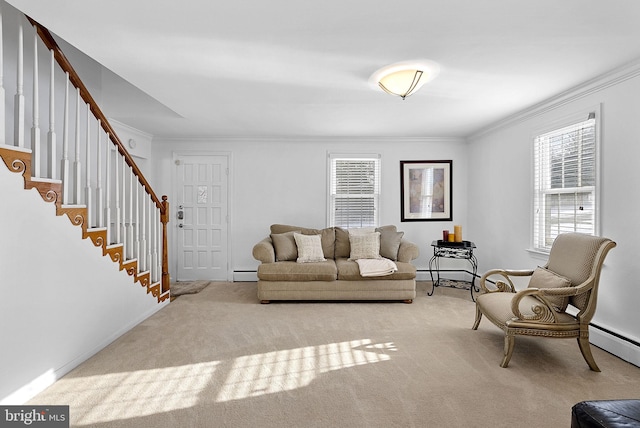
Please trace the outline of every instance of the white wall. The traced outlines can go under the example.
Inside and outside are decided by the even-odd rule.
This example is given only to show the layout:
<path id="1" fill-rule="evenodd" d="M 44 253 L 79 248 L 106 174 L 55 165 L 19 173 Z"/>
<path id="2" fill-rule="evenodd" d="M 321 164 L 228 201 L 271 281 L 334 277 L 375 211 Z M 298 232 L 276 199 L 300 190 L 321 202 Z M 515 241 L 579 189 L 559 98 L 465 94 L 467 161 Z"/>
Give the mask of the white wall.
<path id="1" fill-rule="evenodd" d="M 146 178 L 150 175 L 149 160 L 151 157 L 151 145 L 153 136 L 119 121 L 109 118 L 109 122 L 118 137 L 129 153 L 133 158 L 137 166 Z M 115 151 L 115 146 L 112 147 Z"/>
<path id="2" fill-rule="evenodd" d="M 420 245 L 421 256 L 415 263 L 419 269 L 427 269 L 432 250 L 430 246 L 431 241 L 442 236 L 442 229 L 453 229 L 453 224 L 467 224 L 467 146 L 463 140 L 441 139 L 335 138 L 331 139 L 287 139 L 183 140 L 154 140 L 152 150 L 153 174 L 150 182 L 158 194 L 166 194 L 174 200 L 173 174 L 176 168 L 172 163 L 172 154 L 193 151 L 227 152 L 231 154 L 230 182 L 231 186 L 230 238 L 232 243 L 231 271 L 256 271 L 258 263 L 252 256 L 252 246 L 269 233 L 269 226 L 274 223 L 292 224 L 321 229 L 327 225 L 327 152 L 358 153 L 381 153 L 382 182 L 380 224 L 396 224 L 406 238 Z M 400 222 L 400 160 L 444 160 L 453 159 L 453 222 Z M 173 237 L 176 226 L 174 206 L 169 225 L 171 243 L 175 244 Z M 170 244 L 170 271 L 175 271 L 176 261 L 174 245 Z"/>
<path id="3" fill-rule="evenodd" d="M 137 324 L 164 306 L 123 271 L 88 240 L 82 240 L 82 228 L 72 225 L 66 216 L 56 217 L 54 204 L 44 202 L 35 189 L 25 190 L 22 176 L 8 171 L 4 164 L 0 161 L 0 185 L 2 202 L 0 208 L 0 314 L 3 324 L 0 334 L 0 404 L 20 404 L 46 387 Z"/>
<path id="4" fill-rule="evenodd" d="M 637 165 L 640 158 L 640 98 L 640 64 L 633 64 L 557 97 L 509 119 L 490 130 L 471 138 L 469 146 L 469 186 L 468 190 L 469 230 L 478 245 L 480 272 L 495 267 L 530 268 L 543 264 L 547 261 L 526 251 L 530 244 L 532 183 L 532 136 L 540 129 L 577 112 L 587 112 L 595 106 L 601 105 L 601 234 L 616 241 L 618 246 L 609 253 L 602 272 L 598 307 L 592 323 L 640 343 L 640 312 L 637 307 L 640 300 L 640 266 L 637 246 L 640 228 L 636 213 L 640 208 L 640 199 L 636 194 L 640 188 L 640 178 L 637 173 Z M 640 351 L 637 347 L 592 329 L 592 342 L 640 366 Z"/>

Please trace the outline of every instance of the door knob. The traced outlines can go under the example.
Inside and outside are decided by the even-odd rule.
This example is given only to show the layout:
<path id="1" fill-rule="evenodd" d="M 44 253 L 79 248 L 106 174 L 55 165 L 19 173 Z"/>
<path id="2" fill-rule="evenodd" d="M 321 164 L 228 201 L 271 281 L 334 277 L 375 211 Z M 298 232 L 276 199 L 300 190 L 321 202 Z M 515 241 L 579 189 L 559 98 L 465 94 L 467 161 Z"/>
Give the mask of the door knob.
<path id="1" fill-rule="evenodd" d="M 179 224 L 178 225 L 179 228 L 183 228 L 183 224 L 181 223 Z"/>

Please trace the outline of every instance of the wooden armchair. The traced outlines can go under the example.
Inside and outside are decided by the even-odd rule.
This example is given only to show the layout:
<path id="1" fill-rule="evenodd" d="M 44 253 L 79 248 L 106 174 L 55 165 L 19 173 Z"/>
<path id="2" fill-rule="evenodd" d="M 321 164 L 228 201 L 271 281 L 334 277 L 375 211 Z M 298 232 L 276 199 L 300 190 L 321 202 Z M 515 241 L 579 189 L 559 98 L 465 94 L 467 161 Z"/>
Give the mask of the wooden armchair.
<path id="1" fill-rule="evenodd" d="M 507 367 L 513 352 L 516 335 L 558 338 L 576 338 L 584 358 L 592 371 L 600 371 L 591 353 L 589 341 L 589 324 L 595 312 L 597 300 L 598 284 L 603 263 L 608 251 L 616 246 L 615 242 L 607 238 L 575 233 L 566 233 L 558 236 L 554 242 L 546 265 L 533 270 L 513 270 L 495 269 L 487 272 L 479 279 L 483 293 L 476 298 L 476 318 L 472 329 L 477 330 L 483 314 L 493 323 L 505 332 L 504 357 L 500 367 Z M 517 292 L 511 279 L 516 276 L 530 276 L 529 287 Z M 565 311 L 569 304 L 578 310 L 576 316 Z M 489 277 L 501 276 L 493 285 L 489 284 Z"/>

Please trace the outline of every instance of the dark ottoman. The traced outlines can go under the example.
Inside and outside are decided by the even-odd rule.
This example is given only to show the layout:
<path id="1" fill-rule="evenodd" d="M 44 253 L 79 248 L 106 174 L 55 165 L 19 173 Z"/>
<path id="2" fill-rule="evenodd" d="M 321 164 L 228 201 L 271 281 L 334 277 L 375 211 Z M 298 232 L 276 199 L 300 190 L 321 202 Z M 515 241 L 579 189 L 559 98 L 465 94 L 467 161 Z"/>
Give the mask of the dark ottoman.
<path id="1" fill-rule="evenodd" d="M 640 400 L 600 400 L 598 401 L 584 401 L 576 404 L 572 407 L 571 428 L 590 428 L 613 427 L 640 427 Z"/>

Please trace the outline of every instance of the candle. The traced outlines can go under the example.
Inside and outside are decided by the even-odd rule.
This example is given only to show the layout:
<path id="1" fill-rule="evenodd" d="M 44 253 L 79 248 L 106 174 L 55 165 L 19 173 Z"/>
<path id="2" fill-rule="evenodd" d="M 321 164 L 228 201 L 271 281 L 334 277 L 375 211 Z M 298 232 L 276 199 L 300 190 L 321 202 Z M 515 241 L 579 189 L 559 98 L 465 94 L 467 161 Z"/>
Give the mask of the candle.
<path id="1" fill-rule="evenodd" d="M 453 233 L 449 233 L 448 236 L 448 242 L 454 242 L 455 240 L 455 234 Z"/>
<path id="2" fill-rule="evenodd" d="M 455 242 L 462 242 L 462 226 L 460 225 L 455 225 L 454 228 Z"/>
<path id="3" fill-rule="evenodd" d="M 443 230 L 443 241 L 448 241 L 449 237 L 449 231 L 447 230 Z"/>

